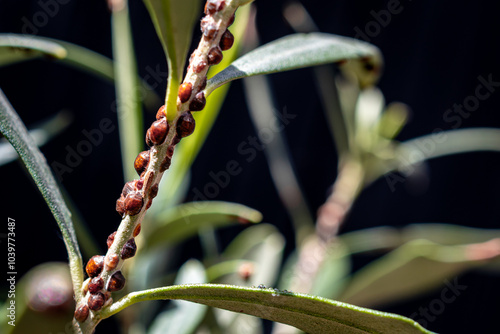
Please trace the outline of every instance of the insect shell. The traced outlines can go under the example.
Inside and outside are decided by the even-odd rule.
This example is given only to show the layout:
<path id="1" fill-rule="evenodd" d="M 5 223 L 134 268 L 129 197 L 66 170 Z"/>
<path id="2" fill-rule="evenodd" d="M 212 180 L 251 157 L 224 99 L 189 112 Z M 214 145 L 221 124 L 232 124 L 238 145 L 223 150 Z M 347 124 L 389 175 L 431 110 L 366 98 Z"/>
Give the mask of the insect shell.
<path id="1" fill-rule="evenodd" d="M 86 266 L 86 271 L 89 277 L 94 277 L 98 276 L 101 272 L 103 268 L 103 266 L 104 256 L 100 255 L 94 255 L 88 262 Z"/>
<path id="2" fill-rule="evenodd" d="M 121 271 L 117 271 L 117 272 L 113 274 L 108 283 L 107 290 L 111 292 L 119 291 L 120 290 L 124 287 L 126 280 Z"/>

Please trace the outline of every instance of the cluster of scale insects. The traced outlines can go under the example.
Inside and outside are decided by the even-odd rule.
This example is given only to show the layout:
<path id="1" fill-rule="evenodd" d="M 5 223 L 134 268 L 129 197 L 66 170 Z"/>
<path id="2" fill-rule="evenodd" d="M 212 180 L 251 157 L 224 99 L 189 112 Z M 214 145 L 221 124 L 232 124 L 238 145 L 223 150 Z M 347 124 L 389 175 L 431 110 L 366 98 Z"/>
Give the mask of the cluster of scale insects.
<path id="1" fill-rule="evenodd" d="M 191 56 L 188 71 L 204 76 L 198 84 L 185 81 L 179 88 L 178 101 L 182 105 L 189 102 L 187 111 L 182 112 L 177 119 L 175 135 L 167 149 L 167 153 L 159 168 L 161 174 L 169 168 L 175 145 L 183 138 L 193 133 L 196 123 L 190 111 L 201 111 L 205 106 L 206 102 L 204 92 L 207 80 L 206 73 L 209 66 L 219 64 L 222 59 L 222 52 L 231 48 L 235 39 L 227 28 L 220 36 L 213 15 L 223 10 L 227 3 L 223 0 L 208 0 L 205 6 L 205 16 L 201 21 L 201 29 L 204 41 L 214 44 L 209 49 L 206 55 L 195 56 L 196 50 Z M 133 237 L 124 244 L 120 254 L 96 255 L 89 260 L 85 268 L 89 278 L 84 284 L 84 295 L 90 294 L 87 300 L 77 306 L 74 316 L 77 321 L 83 322 L 88 318 L 90 310 L 98 311 L 112 302 L 111 293 L 123 289 L 126 280 L 121 271 L 116 271 L 109 279 L 106 286 L 101 274 L 104 268 L 109 271 L 116 268 L 120 260 L 125 260 L 133 257 L 136 253 L 137 248 L 135 240 L 141 229 L 140 222 L 133 231 Z M 154 173 L 145 174 L 150 161 L 151 150 L 140 152 L 133 164 L 141 179 L 126 183 L 120 197 L 116 203 L 116 210 L 123 218 L 127 215 L 132 216 L 139 214 L 144 206 L 145 192 L 147 192 L 146 210 L 150 207 L 158 192 L 158 183 L 153 185 Z M 147 131 L 145 143 L 150 147 L 158 146 L 165 142 L 170 126 L 166 118 L 166 109 L 163 105 L 157 112 L 156 119 Z M 108 249 L 112 246 L 117 231 L 108 236 L 107 243 Z M 229 27 L 234 21 L 234 13 L 227 24 Z M 215 42 L 218 35 L 220 39 L 218 43 Z"/>

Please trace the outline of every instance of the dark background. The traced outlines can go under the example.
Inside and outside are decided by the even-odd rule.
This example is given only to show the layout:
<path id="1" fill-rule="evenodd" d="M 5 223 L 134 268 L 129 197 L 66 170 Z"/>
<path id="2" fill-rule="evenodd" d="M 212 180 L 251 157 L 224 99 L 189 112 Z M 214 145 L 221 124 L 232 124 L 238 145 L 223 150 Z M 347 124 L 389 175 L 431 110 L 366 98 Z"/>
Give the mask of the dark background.
<path id="1" fill-rule="evenodd" d="M 500 5 L 492 1 L 419 1 L 401 0 L 402 12 L 391 17 L 391 22 L 369 39 L 382 50 L 385 60 L 385 70 L 379 85 L 387 102 L 402 101 L 414 110 L 410 121 L 397 139 L 404 140 L 432 132 L 436 128 L 451 129 L 452 124 L 443 119 L 445 111 L 474 93 L 480 75 L 500 81 L 500 59 L 498 14 Z M 416 192 L 410 180 L 391 191 L 385 180 L 379 180 L 362 192 L 341 232 L 382 225 L 400 226 L 420 222 L 438 222 L 488 228 L 499 228 L 500 155 L 496 153 L 475 153 L 432 160 L 427 164 L 428 186 Z M 73 148 L 82 138 L 82 130 L 96 129 L 104 116 L 116 121 L 111 105 L 115 98 L 113 86 L 94 77 L 50 61 L 37 60 L 0 69 L 0 86 L 28 127 L 63 109 L 71 111 L 75 120 L 67 130 L 42 148 L 48 162 L 63 161 L 67 144 Z M 298 175 L 312 213 L 324 202 L 336 175 L 337 158 L 315 88 L 311 69 L 305 69 L 270 76 L 279 110 L 286 107 L 289 113 L 299 115 L 285 130 Z M 18 162 L 0 167 L 3 183 L 2 212 L 17 221 L 18 271 L 22 273 L 41 262 L 67 259 L 59 231 L 46 205 Z M 114 131 L 70 174 L 65 174 L 63 184 L 102 245 L 120 221 L 113 207 L 124 182 L 121 167 L 118 132 Z M 459 277 L 459 283 L 467 285 L 467 290 L 427 327 L 441 333 L 497 333 L 500 292 L 497 276 L 478 271 L 470 271 Z M 232 86 L 219 118 L 195 163 L 187 200 L 194 197 L 192 189 L 201 188 L 211 180 L 208 173 L 223 170 L 228 160 L 242 160 L 236 149 L 240 143 L 255 133 L 246 109 L 241 84 L 236 82 Z M 83 1 L 71 0 L 59 5 L 59 11 L 44 24 L 36 26 L 36 34 L 72 42 L 111 57 L 110 18 L 105 1 Z M 293 249 L 291 223 L 272 183 L 263 152 L 250 164 L 242 164 L 243 170 L 216 199 L 239 202 L 261 210 L 267 222 L 275 223 L 287 238 L 287 250 Z M 321 31 L 355 37 L 355 26 L 364 31 L 367 24 L 375 19 L 371 12 L 388 8 L 387 1 L 323 1 L 309 0 L 305 4 Z M 167 71 L 163 53 L 142 1 L 131 1 L 130 6 L 139 73 L 144 77 L 148 67 Z M 256 0 L 257 24 L 263 44 L 293 32 L 282 17 L 283 1 Z M 26 33 L 25 22 L 33 19 L 47 1 L 5 1 L 0 1 L 0 32 Z M 479 126 L 500 127 L 500 92 L 495 92 L 461 123 L 462 128 Z M 440 290 L 382 310 L 408 316 L 438 297 Z M 221 231 L 222 240 L 228 240 L 237 230 Z M 155 90 L 163 98 L 166 84 L 164 79 Z M 154 111 L 145 114 L 145 125 L 154 119 Z M 354 266 L 361 266 L 367 259 L 357 258 Z M 195 29 L 195 43 L 199 38 L 199 30 Z"/>

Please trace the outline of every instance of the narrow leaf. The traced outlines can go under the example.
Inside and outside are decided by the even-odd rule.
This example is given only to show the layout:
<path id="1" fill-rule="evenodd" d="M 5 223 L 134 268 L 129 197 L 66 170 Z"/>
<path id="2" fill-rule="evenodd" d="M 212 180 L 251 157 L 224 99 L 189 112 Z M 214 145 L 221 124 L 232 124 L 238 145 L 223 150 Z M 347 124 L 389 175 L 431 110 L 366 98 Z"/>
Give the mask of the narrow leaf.
<path id="1" fill-rule="evenodd" d="M 376 47 L 367 43 L 351 38 L 328 34 L 320 33 L 311 33 L 309 34 L 295 34 L 287 36 L 267 44 L 256 49 L 239 58 L 230 66 L 209 80 L 206 90 L 206 95 L 208 95 L 215 89 L 230 81 L 246 77 L 263 74 L 267 74 L 286 71 L 294 69 L 359 58 L 372 57 L 378 57 L 379 52 Z"/>
<path id="2" fill-rule="evenodd" d="M 146 247 L 151 248 L 166 243 L 178 242 L 192 236 L 196 235 L 201 228 L 209 226 L 213 228 L 224 226 L 236 223 L 256 223 L 262 221 L 262 216 L 260 212 L 243 205 L 233 203 L 216 201 L 211 201 L 207 202 L 193 202 L 180 205 L 168 210 L 155 219 L 160 223 L 157 228 L 153 229 L 147 239 Z"/>
<path id="3" fill-rule="evenodd" d="M 310 334 L 339 333 L 350 333 L 354 334 L 365 333 L 393 333 L 404 334 L 431 333 L 423 328 L 415 321 L 398 315 L 371 310 L 315 296 L 278 291 L 274 289 L 247 288 L 235 286 L 210 284 L 194 284 L 192 285 L 180 285 L 148 290 L 129 294 L 102 312 L 102 317 L 106 318 L 137 302 L 149 300 L 170 299 L 182 299 L 239 313 L 249 314 L 269 320 L 289 324 Z"/>
<path id="4" fill-rule="evenodd" d="M 194 332 L 205 315 L 207 308 L 205 305 L 191 303 L 184 301 L 177 300 L 173 302 L 174 307 L 163 312 L 156 317 L 147 334 L 190 334 Z M 205 270 L 202 264 L 195 260 L 188 260 L 180 269 L 174 284 L 183 284 L 195 282 L 203 283 L 206 282 Z"/>
<path id="5" fill-rule="evenodd" d="M 71 219 L 71 215 L 64 201 L 51 172 L 45 158 L 39 150 L 19 117 L 1 90 L 0 91 L 0 130 L 16 150 L 30 173 L 48 205 L 60 228 L 69 257 L 69 263 L 75 294 L 78 302 L 81 297 L 81 288 L 83 280 L 83 268 L 81 255 Z"/>
<path id="6" fill-rule="evenodd" d="M 456 276 L 465 270 L 485 264 L 490 260 L 496 259 L 500 253 L 499 251 L 500 239 L 494 239 L 485 243 L 448 246 L 438 244 L 425 240 L 414 240 L 402 246 L 394 251 L 371 263 L 357 272 L 339 299 L 349 303 L 369 307 L 384 305 L 418 295 L 441 286 L 446 280 Z"/>
<path id="7" fill-rule="evenodd" d="M 44 56 L 47 57 L 57 59 L 62 59 L 66 57 L 67 53 L 66 49 L 57 43 L 32 37 L 16 35 L 17 34 L 0 34 L 0 66 L 3 66 Z"/>
<path id="8" fill-rule="evenodd" d="M 137 87 L 140 87 L 138 80 L 137 67 L 134 52 L 127 1 L 123 5 L 119 10 L 112 11 L 112 28 L 113 54 L 115 59 L 114 66 L 116 78 L 116 83 L 115 87 L 116 91 L 120 141 L 122 163 L 125 180 L 131 180 L 137 175 L 133 165 L 137 154 L 142 151 L 144 138 L 142 121 L 143 117 L 142 112 L 142 103 Z"/>
<path id="9" fill-rule="evenodd" d="M 28 132 L 38 147 L 42 146 L 66 128 L 70 123 L 72 117 L 66 112 L 62 111 L 54 115 L 43 121 L 33 129 Z M 3 137 L 0 141 L 0 166 L 8 163 L 18 158 L 18 154 L 12 146 Z"/>
<path id="10" fill-rule="evenodd" d="M 170 185 L 167 187 L 162 187 L 159 194 L 156 205 L 150 209 L 156 210 L 159 202 L 169 205 L 177 204 L 173 201 L 179 194 L 183 182 L 185 182 L 190 168 L 203 145 L 210 132 L 222 106 L 230 85 L 226 85 L 213 94 L 208 101 L 202 113 L 193 113 L 196 123 L 196 131 L 188 137 L 183 139 L 176 148 L 176 153 L 168 172 L 164 176 L 165 180 L 164 183 Z M 235 22 L 231 29 L 234 36 L 234 43 L 232 48 L 224 52 L 224 56 L 220 64 L 211 67 L 208 75 L 212 76 L 228 66 L 235 60 L 239 53 L 246 28 L 250 11 L 250 6 L 246 6 L 238 9 Z"/>
<path id="11" fill-rule="evenodd" d="M 183 72 L 187 54 L 190 45 L 194 25 L 199 12 L 200 4 L 200 0 L 185 0 L 181 1 L 175 0 L 144 0 L 151 17 L 154 25 L 163 47 L 168 62 L 169 74 L 167 91 L 165 104 L 167 107 L 167 117 L 169 117 L 169 110 L 176 111 L 176 102 L 178 87 L 182 79 Z"/>

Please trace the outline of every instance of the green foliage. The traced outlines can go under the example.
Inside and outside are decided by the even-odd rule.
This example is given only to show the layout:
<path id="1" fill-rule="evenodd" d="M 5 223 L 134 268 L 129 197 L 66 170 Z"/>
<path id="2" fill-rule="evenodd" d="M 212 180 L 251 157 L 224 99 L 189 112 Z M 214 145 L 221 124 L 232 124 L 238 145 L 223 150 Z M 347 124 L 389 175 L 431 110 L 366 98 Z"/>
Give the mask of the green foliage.
<path id="1" fill-rule="evenodd" d="M 190 301 L 235 312 L 244 313 L 270 320 L 282 322 L 296 327 L 312 334 L 321 334 L 326 332 L 357 333 L 400 333 L 404 334 L 419 333 L 433 333 L 424 329 L 416 322 L 398 315 L 370 310 L 318 297 L 279 290 L 271 288 L 249 288 L 227 285 L 205 284 L 192 284 L 186 285 L 173 286 L 132 293 L 115 303 L 103 313 L 103 317 L 108 317 L 137 302 L 162 299 L 178 299 Z"/>

